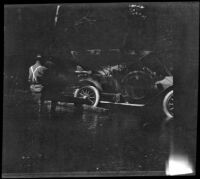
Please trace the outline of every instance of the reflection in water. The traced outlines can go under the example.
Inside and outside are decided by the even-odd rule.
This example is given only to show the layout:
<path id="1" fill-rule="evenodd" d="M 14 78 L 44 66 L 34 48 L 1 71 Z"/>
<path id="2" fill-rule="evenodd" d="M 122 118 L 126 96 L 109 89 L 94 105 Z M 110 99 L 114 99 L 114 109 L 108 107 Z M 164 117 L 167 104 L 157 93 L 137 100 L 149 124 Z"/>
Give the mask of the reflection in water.
<path id="1" fill-rule="evenodd" d="M 96 129 L 98 122 L 98 115 L 96 114 L 90 115 L 92 114 L 87 114 L 86 112 L 82 115 L 82 119 L 84 123 L 85 122 L 87 126 L 87 129 L 93 131 L 95 133 L 96 133 Z"/>
<path id="2" fill-rule="evenodd" d="M 6 108 L 4 118 L 4 140 L 3 149 L 4 155 L 3 162 L 3 172 L 57 172 L 80 171 L 165 171 L 165 162 L 168 157 L 169 142 L 168 134 L 162 119 L 153 118 L 148 116 L 148 125 L 144 125 L 147 121 L 143 116 L 142 112 L 136 115 L 133 110 L 125 111 L 119 109 L 105 113 L 87 111 L 80 108 L 75 108 L 69 105 L 65 110 L 57 108 L 57 112 L 53 115 L 49 115 L 46 111 L 38 118 L 37 114 L 32 111 L 33 107 L 27 103 L 14 108 Z"/>

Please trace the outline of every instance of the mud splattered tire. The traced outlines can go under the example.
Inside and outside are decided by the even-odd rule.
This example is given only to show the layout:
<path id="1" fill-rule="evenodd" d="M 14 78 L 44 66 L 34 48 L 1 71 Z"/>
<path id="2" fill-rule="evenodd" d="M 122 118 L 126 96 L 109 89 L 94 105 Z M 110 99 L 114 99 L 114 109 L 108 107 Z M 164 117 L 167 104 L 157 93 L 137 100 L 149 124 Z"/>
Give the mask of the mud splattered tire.
<path id="1" fill-rule="evenodd" d="M 86 86 L 82 87 L 78 89 L 76 89 L 74 93 L 74 97 L 85 99 L 89 99 L 87 100 L 92 104 L 89 104 L 90 106 L 95 107 L 97 106 L 99 102 L 100 96 L 98 89 L 93 86 Z"/>
<path id="2" fill-rule="evenodd" d="M 174 101 L 173 90 L 172 90 L 167 93 L 166 94 L 163 99 L 163 111 L 167 117 L 171 118 L 174 117 Z"/>

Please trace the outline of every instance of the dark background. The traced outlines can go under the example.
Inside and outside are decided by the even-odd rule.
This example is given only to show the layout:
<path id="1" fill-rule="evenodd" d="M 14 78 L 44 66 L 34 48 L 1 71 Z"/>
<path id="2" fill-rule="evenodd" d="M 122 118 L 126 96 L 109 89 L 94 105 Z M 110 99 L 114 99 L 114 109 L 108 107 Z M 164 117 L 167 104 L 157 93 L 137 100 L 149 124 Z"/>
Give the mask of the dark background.
<path id="1" fill-rule="evenodd" d="M 81 53 L 81 57 L 87 62 L 88 57 L 84 57 L 84 51 L 91 49 L 98 49 L 102 50 L 119 49 L 122 55 L 120 55 L 122 61 L 127 57 L 123 56 L 123 52 L 130 50 L 151 50 L 157 53 L 167 65 L 173 67 L 174 60 L 176 61 L 180 53 L 180 48 L 182 41 L 182 33 L 184 25 L 176 14 L 177 12 L 181 13 L 182 8 L 186 10 L 191 6 L 180 5 L 172 3 L 154 3 L 156 4 L 147 3 L 135 4 L 145 8 L 140 8 L 130 7 L 128 3 L 114 4 L 98 4 L 61 5 L 59 10 L 58 21 L 56 25 L 54 21 L 57 5 L 9 5 L 5 6 L 4 27 L 4 43 L 5 47 L 4 52 L 4 68 L 5 75 L 12 83 L 11 75 L 14 76 L 13 84 L 17 82 L 16 88 L 23 88 L 26 83 L 28 67 L 34 63 L 33 59 L 37 53 L 41 53 L 42 55 L 47 57 L 52 56 L 56 59 L 56 63 L 61 67 L 67 65 L 72 57 L 70 53 L 71 50 L 76 51 Z M 114 62 L 119 57 L 114 53 L 107 57 L 100 55 L 97 57 L 91 57 L 96 60 L 94 64 L 90 65 L 90 69 L 102 64 Z"/>

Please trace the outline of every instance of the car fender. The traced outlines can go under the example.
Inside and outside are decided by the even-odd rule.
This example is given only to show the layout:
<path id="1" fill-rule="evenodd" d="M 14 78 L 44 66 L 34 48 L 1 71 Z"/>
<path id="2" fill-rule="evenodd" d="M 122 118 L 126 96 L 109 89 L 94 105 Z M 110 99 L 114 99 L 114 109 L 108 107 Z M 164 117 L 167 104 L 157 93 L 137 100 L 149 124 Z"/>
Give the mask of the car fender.
<path id="1" fill-rule="evenodd" d="M 152 105 L 158 103 L 160 104 L 160 101 L 161 103 L 166 94 L 172 90 L 173 90 L 173 85 L 169 87 L 160 91 L 157 95 L 153 96 L 153 98 L 151 98 L 151 99 L 147 101 L 146 105 L 149 105 L 147 106 Z"/>
<path id="2" fill-rule="evenodd" d="M 174 90 L 174 89 L 173 85 L 165 89 L 161 92 L 161 95 L 165 96 L 169 91 Z"/>
<path id="3" fill-rule="evenodd" d="M 79 82 L 81 86 L 84 85 L 91 85 L 96 87 L 99 91 L 103 91 L 101 84 L 96 80 L 95 80 L 91 78 L 87 78 L 85 79 L 81 79 Z"/>
<path id="4" fill-rule="evenodd" d="M 166 90 L 170 87 L 173 86 L 173 76 L 165 76 L 165 78 L 156 82 L 156 83 L 154 84 L 159 85 L 165 90 Z"/>

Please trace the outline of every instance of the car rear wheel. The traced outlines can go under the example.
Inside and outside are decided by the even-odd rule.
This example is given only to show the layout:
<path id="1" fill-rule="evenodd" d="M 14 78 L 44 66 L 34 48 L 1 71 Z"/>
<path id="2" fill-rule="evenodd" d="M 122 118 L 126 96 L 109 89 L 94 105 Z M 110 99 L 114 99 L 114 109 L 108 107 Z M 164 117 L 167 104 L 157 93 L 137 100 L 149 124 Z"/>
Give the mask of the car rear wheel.
<path id="1" fill-rule="evenodd" d="M 144 99 L 147 95 L 150 90 L 151 90 L 152 82 L 152 81 L 149 75 L 142 71 L 135 71 L 131 72 L 126 76 L 124 81 L 124 85 L 128 94 L 132 99 L 137 100 Z"/>
<path id="2" fill-rule="evenodd" d="M 173 90 L 172 90 L 168 92 L 165 96 L 163 100 L 163 110 L 166 115 L 166 116 L 171 118 L 174 117 L 174 101 Z"/>
<path id="3" fill-rule="evenodd" d="M 82 99 L 86 99 L 88 101 L 90 106 L 95 107 L 98 105 L 100 97 L 98 89 L 93 86 L 85 86 L 83 87 L 82 87 L 78 89 L 75 90 L 74 97 L 80 98 Z"/>

